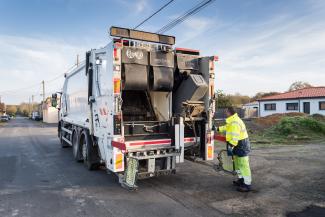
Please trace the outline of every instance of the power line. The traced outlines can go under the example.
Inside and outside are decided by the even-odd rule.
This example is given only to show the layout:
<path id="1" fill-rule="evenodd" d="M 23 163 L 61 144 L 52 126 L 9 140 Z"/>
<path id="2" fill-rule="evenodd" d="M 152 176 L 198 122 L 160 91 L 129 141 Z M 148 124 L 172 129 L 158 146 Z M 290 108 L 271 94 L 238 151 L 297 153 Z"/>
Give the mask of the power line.
<path id="1" fill-rule="evenodd" d="M 41 82 L 37 82 L 39 83 L 35 83 L 35 84 L 20 88 L 8 90 L 0 91 L 0 93 L 5 94 L 7 94 L 14 95 L 18 93 L 12 94 L 10 94 L 10 93 L 24 90 L 39 86 L 41 85 Z M 44 81 L 47 83 L 48 83 L 52 82 L 61 78 L 67 73 L 69 73 L 72 69 L 76 67 L 76 65 L 74 65 L 69 68 L 63 73 L 49 80 Z"/>
<path id="2" fill-rule="evenodd" d="M 151 15 L 147 18 L 144 20 L 139 24 L 135 27 L 133 29 L 135 30 L 136 29 L 146 22 L 161 11 L 175 0 L 171 0 L 164 5 Z"/>
<path id="3" fill-rule="evenodd" d="M 187 19 L 191 16 L 197 13 L 204 8 L 215 1 L 216 0 L 204 0 L 190 9 L 180 16 L 167 24 L 157 31 L 156 33 L 163 33 L 168 31 L 173 28 L 177 25 L 181 23 Z"/>

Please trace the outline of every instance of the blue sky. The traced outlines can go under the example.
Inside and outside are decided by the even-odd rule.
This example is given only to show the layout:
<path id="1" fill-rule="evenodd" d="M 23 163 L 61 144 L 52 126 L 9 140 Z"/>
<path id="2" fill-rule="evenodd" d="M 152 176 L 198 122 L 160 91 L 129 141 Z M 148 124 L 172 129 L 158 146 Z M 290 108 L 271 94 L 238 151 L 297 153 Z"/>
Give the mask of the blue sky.
<path id="1" fill-rule="evenodd" d="M 216 0 L 214 3 L 167 33 L 176 36 L 177 46 L 201 50 L 202 55 L 218 55 L 220 60 L 216 65 L 216 88 L 221 89 L 228 93 L 239 93 L 252 95 L 260 91 L 285 91 L 292 82 L 299 80 L 307 81 L 314 85 L 325 86 L 325 1 L 319 0 Z M 34 95 L 36 101 L 41 100 L 40 92 L 41 88 L 40 84 L 42 80 L 49 81 L 66 71 L 75 61 L 77 53 L 83 58 L 85 51 L 103 46 L 109 42 L 108 30 L 111 25 L 127 27 L 134 27 L 140 22 L 169 0 L 28 0 L 0 0 L 0 94 L 5 102 L 9 104 L 28 100 L 29 96 Z M 155 31 L 202 0 L 175 0 L 172 4 L 140 28 L 147 31 Z M 63 78 L 46 83 L 46 91 L 48 95 L 62 86 Z M 15 91 L 20 88 L 24 90 Z"/>

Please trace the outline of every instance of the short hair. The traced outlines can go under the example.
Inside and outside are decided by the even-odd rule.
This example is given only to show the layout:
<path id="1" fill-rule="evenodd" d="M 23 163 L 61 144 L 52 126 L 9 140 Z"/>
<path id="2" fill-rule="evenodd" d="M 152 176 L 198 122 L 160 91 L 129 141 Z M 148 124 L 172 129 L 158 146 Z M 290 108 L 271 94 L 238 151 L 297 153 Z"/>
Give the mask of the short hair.
<path id="1" fill-rule="evenodd" d="M 227 106 L 227 111 L 232 115 L 234 115 L 236 112 L 234 107 L 230 106 L 228 108 Z"/>

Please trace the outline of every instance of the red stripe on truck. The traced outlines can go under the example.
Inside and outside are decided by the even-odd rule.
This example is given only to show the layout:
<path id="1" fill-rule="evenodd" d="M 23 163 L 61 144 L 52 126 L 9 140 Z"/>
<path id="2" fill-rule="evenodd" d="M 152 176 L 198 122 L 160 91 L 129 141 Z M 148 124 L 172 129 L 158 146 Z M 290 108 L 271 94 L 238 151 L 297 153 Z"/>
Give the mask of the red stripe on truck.
<path id="1" fill-rule="evenodd" d="M 184 142 L 194 142 L 195 140 L 196 139 L 189 137 L 191 138 L 184 138 Z"/>
<path id="2" fill-rule="evenodd" d="M 121 150 L 126 150 L 126 146 L 125 143 L 121 142 L 113 141 L 111 143 L 113 147 L 115 147 Z"/>
<path id="3" fill-rule="evenodd" d="M 171 139 L 166 139 L 164 140 L 153 140 L 149 141 L 151 140 L 147 141 L 136 141 L 128 143 L 129 146 L 136 146 L 151 145 L 170 145 L 171 143 Z"/>

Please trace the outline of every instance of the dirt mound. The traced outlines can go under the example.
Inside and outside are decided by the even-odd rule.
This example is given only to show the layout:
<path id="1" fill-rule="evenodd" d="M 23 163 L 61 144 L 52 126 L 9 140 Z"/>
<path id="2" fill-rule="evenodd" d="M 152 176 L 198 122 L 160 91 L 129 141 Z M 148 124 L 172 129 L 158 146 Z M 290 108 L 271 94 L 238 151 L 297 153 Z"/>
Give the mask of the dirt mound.
<path id="1" fill-rule="evenodd" d="M 274 125 L 278 123 L 284 117 L 289 117 L 304 116 L 308 116 L 304 113 L 292 112 L 293 113 L 277 114 L 273 114 L 268 116 L 255 119 L 254 121 L 258 124 L 265 127 L 269 127 Z"/>

